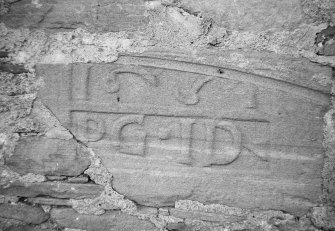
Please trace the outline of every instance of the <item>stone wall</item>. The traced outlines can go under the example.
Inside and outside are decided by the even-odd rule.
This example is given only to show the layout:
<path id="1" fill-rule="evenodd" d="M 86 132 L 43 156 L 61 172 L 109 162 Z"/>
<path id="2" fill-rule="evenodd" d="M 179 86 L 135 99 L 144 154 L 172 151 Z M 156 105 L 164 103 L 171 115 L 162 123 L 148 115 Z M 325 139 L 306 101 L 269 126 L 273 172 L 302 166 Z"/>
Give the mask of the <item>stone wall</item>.
<path id="1" fill-rule="evenodd" d="M 0 231 L 73 230 L 101 231 L 111 230 L 335 230 L 335 140 L 333 86 L 335 62 L 335 2 L 331 0 L 249 0 L 0 0 Z"/>

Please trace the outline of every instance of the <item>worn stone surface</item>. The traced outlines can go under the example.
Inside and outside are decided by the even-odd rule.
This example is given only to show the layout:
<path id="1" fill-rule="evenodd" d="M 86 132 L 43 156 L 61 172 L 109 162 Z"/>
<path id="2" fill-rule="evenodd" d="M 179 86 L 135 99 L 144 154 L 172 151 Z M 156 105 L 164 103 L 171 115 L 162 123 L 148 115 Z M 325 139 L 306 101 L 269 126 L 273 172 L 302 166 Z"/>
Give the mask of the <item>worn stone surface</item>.
<path id="1" fill-rule="evenodd" d="M 53 175 L 78 176 L 86 170 L 90 164 L 90 162 L 82 147 L 79 146 L 75 140 L 48 139 L 43 137 L 27 137 L 19 140 L 15 148 L 14 153 L 12 156 L 6 158 L 5 162 L 8 167 L 21 174 L 32 173 L 38 174 Z"/>
<path id="2" fill-rule="evenodd" d="M 72 209 L 51 209 L 51 216 L 57 223 L 63 227 L 80 229 L 84 229 L 88 231 L 123 231 L 130 230 L 128 231 L 137 230 L 158 230 L 153 224 L 147 221 L 138 219 L 138 218 L 117 211 L 109 212 L 101 216 L 83 215 L 79 214 Z"/>
<path id="3" fill-rule="evenodd" d="M 131 1 L 120 0 L 111 2 L 104 0 L 74 0 L 36 1 L 21 0 L 11 4 L 9 8 L 9 12 L 0 18 L 7 25 L 14 28 L 22 27 L 35 28 L 43 28 L 51 30 L 71 30 L 79 27 L 89 29 L 93 31 L 136 31 L 142 29 L 144 29 L 148 22 L 145 12 L 145 5 L 143 0 Z"/>
<path id="4" fill-rule="evenodd" d="M 176 54 L 174 60 L 159 56 L 157 52 L 150 55 L 127 55 L 120 57 L 115 64 L 41 65 L 37 67 L 38 75 L 44 77 L 45 88 L 40 91 L 39 97 L 55 114 L 64 126 L 102 158 L 103 163 L 113 175 L 113 188 L 140 204 L 150 206 L 162 206 L 173 205 L 175 200 L 187 198 L 207 203 L 217 202 L 236 207 L 285 210 L 297 214 L 305 213 L 308 209 L 318 203 L 321 192 L 321 170 L 323 165 L 322 132 L 323 115 L 329 104 L 328 96 L 330 83 L 324 81 L 323 76 L 330 78 L 330 70 L 298 59 L 271 77 L 272 71 L 267 69 L 261 71 L 250 63 L 261 62 L 258 56 L 250 57 L 239 54 L 224 54 L 229 57 L 236 57 L 235 61 L 219 55 L 220 66 L 206 65 L 211 56 L 199 63 L 193 60 L 176 61 L 183 58 Z M 269 63 L 278 61 L 273 57 L 264 55 Z"/>
<path id="5" fill-rule="evenodd" d="M 40 224 L 45 221 L 49 218 L 49 215 L 45 213 L 42 209 L 38 207 L 34 207 L 22 204 L 14 205 L 16 204 L 0 204 L 0 217 L 22 221 L 29 224 Z"/>
<path id="6" fill-rule="evenodd" d="M 13 219 L 8 219 L 0 217 L 0 230 L 6 230 L 6 229 L 11 227 L 14 226 L 21 226 L 25 225 L 25 223 L 21 221 Z"/>
<path id="7" fill-rule="evenodd" d="M 43 196 L 47 196 L 64 199 L 69 198 L 77 199 L 94 198 L 99 196 L 103 191 L 104 187 L 98 185 L 92 184 L 74 184 L 59 182 L 49 182 L 24 184 L 19 182 L 15 182 L 8 185 L 4 185 L 0 187 L 0 194 L 6 195 L 10 195 L 24 197 L 35 197 L 43 195 Z"/>

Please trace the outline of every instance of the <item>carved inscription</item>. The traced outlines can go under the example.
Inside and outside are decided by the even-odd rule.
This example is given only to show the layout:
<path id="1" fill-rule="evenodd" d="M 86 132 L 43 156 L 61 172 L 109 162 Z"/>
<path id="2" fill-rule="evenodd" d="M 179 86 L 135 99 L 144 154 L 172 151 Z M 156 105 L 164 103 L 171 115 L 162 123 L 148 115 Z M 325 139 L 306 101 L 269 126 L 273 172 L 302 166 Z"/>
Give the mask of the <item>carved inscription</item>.
<path id="1" fill-rule="evenodd" d="M 193 105 L 198 103 L 199 102 L 199 98 L 198 93 L 202 87 L 213 79 L 213 77 L 208 77 L 204 79 L 195 80 L 190 88 L 187 89 L 178 87 L 177 93 L 177 97 L 178 101 L 187 105 Z"/>
<path id="2" fill-rule="evenodd" d="M 72 67 L 71 72 L 72 78 L 72 99 L 76 101 L 79 100 L 88 100 L 88 85 L 89 79 L 91 72 L 91 66 L 89 66 L 81 64 L 73 64 Z"/>
<path id="3" fill-rule="evenodd" d="M 295 63 L 289 79 L 287 73 L 274 73 L 272 69 L 242 71 L 211 65 L 198 64 L 167 57 L 140 56 L 120 56 L 116 63 L 104 64 L 78 64 L 59 66 L 50 65 L 42 68 L 38 75 L 45 77 L 46 86 L 41 98 L 59 119 L 61 123 L 98 155 L 113 176 L 113 187 L 139 204 L 149 206 L 173 206 L 176 200 L 185 199 L 196 200 L 205 203 L 219 203 L 243 208 L 272 209 L 283 210 L 298 214 L 316 204 L 321 193 L 322 169 L 324 156 L 322 146 L 323 135 L 322 126 L 323 113 L 329 104 L 327 95 L 321 86 L 316 86 L 316 82 L 308 82 L 314 74 L 314 69 Z M 217 73 L 218 68 L 224 68 L 224 72 Z M 315 70 L 321 71 L 318 65 Z"/>
<path id="4" fill-rule="evenodd" d="M 229 121 L 224 121 L 184 118 L 174 118 L 174 122 L 171 122 L 168 126 L 159 128 L 159 130 L 150 129 L 150 125 L 144 123 L 146 117 L 143 115 L 127 115 L 119 117 L 111 123 L 110 134 L 110 143 L 119 154 L 135 155 L 145 157 L 146 150 L 150 145 L 147 140 L 147 136 L 157 137 L 160 140 L 166 141 L 174 138 L 178 140 L 178 144 L 177 149 L 180 153 L 177 163 L 195 166 L 200 166 L 204 167 L 214 165 L 225 165 L 230 163 L 237 159 L 242 149 L 242 136 L 240 131 L 234 123 Z M 97 142 L 103 137 L 105 131 L 110 129 L 105 128 L 105 124 L 109 123 L 98 117 L 99 113 L 95 114 L 83 112 L 75 112 L 75 123 L 80 125 L 78 130 L 80 131 L 79 135 L 84 141 Z M 214 147 L 214 143 L 216 140 L 216 134 L 218 129 L 223 130 L 228 133 L 232 140 L 224 150 L 219 150 Z M 196 125 L 202 128 L 201 133 L 205 134 L 203 142 L 204 144 L 202 148 L 194 150 L 192 144 L 199 141 L 194 136 L 193 126 Z M 130 140 L 126 140 L 123 134 L 123 129 L 130 125 L 137 125 L 131 131 L 129 136 Z M 202 153 L 199 155 L 194 155 L 195 152 Z M 146 120 L 150 120 L 150 115 Z"/>
<path id="5" fill-rule="evenodd" d="M 85 142 L 95 142 L 100 140 L 104 137 L 105 131 L 105 123 L 99 116 L 89 113 L 74 113 L 72 114 L 74 122 L 75 120 L 79 126 L 78 125 L 76 130 L 79 139 Z"/>
<path id="6" fill-rule="evenodd" d="M 173 123 L 169 125 L 170 126 L 164 128 L 160 128 L 159 133 L 159 138 L 163 140 L 167 140 L 172 138 L 173 136 L 177 137 L 180 141 L 180 147 L 182 159 L 179 163 L 191 165 L 191 150 L 192 130 L 192 126 L 195 122 L 195 119 L 179 119 L 178 123 Z M 177 124 L 177 129 L 176 127 Z"/>
<path id="7" fill-rule="evenodd" d="M 247 108 L 254 109 L 258 108 L 257 107 L 257 96 L 258 88 L 257 86 L 253 84 L 249 84 L 247 87 L 246 95 L 247 93 L 248 97 L 247 95 L 248 100 L 247 103 Z"/>
<path id="8" fill-rule="evenodd" d="M 239 155 L 241 151 L 241 145 L 242 140 L 240 131 L 237 128 L 233 123 L 226 121 L 222 121 L 218 123 L 207 123 L 206 126 L 206 139 L 208 147 L 206 149 L 208 153 L 208 157 L 209 157 L 205 163 L 201 164 L 203 166 L 207 166 L 213 164 L 222 165 L 229 164 L 235 160 Z M 233 138 L 233 142 L 231 146 L 229 147 L 227 152 L 223 152 L 214 150 L 213 143 L 215 139 L 216 129 L 222 129 L 226 130 L 230 132 Z"/>
<path id="9" fill-rule="evenodd" d="M 125 67 L 117 68 L 108 75 L 106 79 L 106 92 L 111 93 L 115 93 L 119 91 L 120 89 L 120 80 L 118 76 L 119 74 L 126 73 L 131 73 L 137 75 L 147 83 L 152 86 L 156 86 L 158 85 L 158 81 L 157 77 L 151 74 L 151 73 L 140 67 L 131 66 L 127 66 Z"/>
<path id="10" fill-rule="evenodd" d="M 133 124 L 139 124 L 139 125 L 143 124 L 144 115 L 129 115 L 129 116 L 125 116 L 120 118 L 115 121 L 112 127 L 112 135 L 115 141 L 116 141 L 115 145 L 118 149 L 120 153 L 121 153 L 144 156 L 145 154 L 145 143 L 146 133 L 144 132 L 137 133 L 138 138 L 140 138 L 140 142 L 132 143 L 133 142 L 127 143 L 123 142 L 122 134 L 122 130 L 126 125 Z"/>

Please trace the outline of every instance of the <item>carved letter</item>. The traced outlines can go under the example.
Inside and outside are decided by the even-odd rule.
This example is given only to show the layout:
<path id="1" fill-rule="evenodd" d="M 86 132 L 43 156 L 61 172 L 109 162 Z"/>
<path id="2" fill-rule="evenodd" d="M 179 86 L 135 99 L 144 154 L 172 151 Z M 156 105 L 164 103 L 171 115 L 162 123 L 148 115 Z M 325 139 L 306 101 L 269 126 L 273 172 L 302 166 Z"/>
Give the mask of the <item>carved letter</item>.
<path id="1" fill-rule="evenodd" d="M 213 122 L 206 123 L 206 147 L 204 152 L 204 156 L 195 164 L 201 166 L 209 166 L 214 164 L 217 165 L 224 165 L 229 164 L 236 160 L 239 155 L 241 151 L 241 141 L 242 141 L 240 132 L 233 123 L 226 121 L 222 121 L 217 124 L 211 123 Z M 217 152 L 214 150 L 213 143 L 214 143 L 216 130 L 217 128 L 229 131 L 233 139 L 233 143 L 227 152 Z"/>
<path id="2" fill-rule="evenodd" d="M 99 118 L 97 114 L 83 113 L 76 113 L 74 116 L 77 125 L 78 139 L 82 140 L 84 142 L 94 142 L 98 141 L 103 138 L 103 137 L 105 133 L 105 124 L 103 120 Z"/>
<path id="3" fill-rule="evenodd" d="M 158 85 L 158 81 L 157 77 L 153 75 L 144 69 L 140 67 L 130 66 L 125 66 L 127 67 L 122 67 L 112 71 L 111 76 L 107 77 L 106 84 L 106 91 L 109 93 L 115 93 L 119 91 L 120 89 L 120 81 L 118 77 L 118 74 L 125 73 L 131 73 L 137 75 L 150 85 L 152 86 L 156 86 Z"/>
<path id="4" fill-rule="evenodd" d="M 146 133 L 143 131 L 137 131 L 136 136 L 136 137 L 140 139 L 140 142 L 136 142 L 124 143 L 122 136 L 122 131 L 125 126 L 131 124 L 137 124 L 141 125 L 143 124 L 144 116 L 142 115 L 127 115 L 129 116 L 124 116 L 120 118 L 115 121 L 112 127 L 112 131 L 113 141 L 115 142 L 114 146 L 118 148 L 118 150 L 122 153 L 133 155 L 137 155 L 144 156 L 145 154 L 145 145 Z"/>
<path id="5" fill-rule="evenodd" d="M 179 127 L 177 137 L 180 138 L 180 149 L 182 157 L 183 159 L 178 163 L 187 164 L 191 164 L 191 148 L 192 130 L 192 126 L 195 122 L 195 119 L 180 119 L 179 123 L 178 121 Z M 171 138 L 173 132 L 176 131 L 176 124 L 171 124 L 171 125 L 165 128 L 161 128 L 159 131 L 159 138 L 163 140 L 166 140 Z"/>
<path id="6" fill-rule="evenodd" d="M 193 119 L 181 119 L 180 123 L 181 125 L 180 131 L 181 143 L 181 150 L 182 156 L 185 158 L 179 163 L 187 164 L 191 164 L 191 150 L 192 132 L 192 126 L 195 122 L 195 120 Z"/>
<path id="7" fill-rule="evenodd" d="M 94 119 L 88 118 L 86 121 L 87 126 L 86 127 L 87 140 L 90 141 L 96 141 L 100 140 L 103 136 L 105 131 L 105 125 L 103 120 L 99 119 Z"/>
<path id="8" fill-rule="evenodd" d="M 231 163 L 235 160 L 236 160 L 239 155 L 241 151 L 242 139 L 240 131 L 237 128 L 233 123 L 226 121 L 221 121 L 216 127 L 230 132 L 233 138 L 233 143 L 230 149 L 227 153 L 222 153 L 220 152 L 216 153 L 213 149 L 212 156 L 212 164 L 223 165 Z"/>

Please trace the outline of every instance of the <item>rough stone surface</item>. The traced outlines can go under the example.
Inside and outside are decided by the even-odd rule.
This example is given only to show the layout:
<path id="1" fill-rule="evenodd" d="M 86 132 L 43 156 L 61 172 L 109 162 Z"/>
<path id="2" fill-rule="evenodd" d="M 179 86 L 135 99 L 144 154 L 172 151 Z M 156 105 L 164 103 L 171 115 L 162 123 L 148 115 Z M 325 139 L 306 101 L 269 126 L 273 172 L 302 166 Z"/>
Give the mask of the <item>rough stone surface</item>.
<path id="1" fill-rule="evenodd" d="M 314 207 L 312 211 L 312 221 L 317 227 L 326 229 L 327 230 L 331 230 L 335 229 L 335 213 L 332 207 Z"/>
<path id="2" fill-rule="evenodd" d="M 51 216 L 57 223 L 63 227 L 79 229 L 84 229 L 88 231 L 123 231 L 130 230 L 128 231 L 137 230 L 158 230 L 153 224 L 147 221 L 141 220 L 133 216 L 128 215 L 117 211 L 109 212 L 105 214 L 100 216 L 84 215 L 78 214 L 75 210 L 69 209 L 52 209 L 51 212 Z"/>
<path id="3" fill-rule="evenodd" d="M 28 137 L 26 138 L 20 139 L 14 150 L 14 154 L 5 160 L 6 165 L 15 171 L 21 174 L 31 173 L 49 175 L 54 175 L 77 176 L 84 172 L 90 164 L 88 157 L 84 154 L 84 150 L 79 146 L 75 140 L 48 139 L 43 137 Z"/>
<path id="4" fill-rule="evenodd" d="M 302 0 L 301 2 L 304 13 L 315 22 L 317 23 L 324 22 L 330 22 L 334 23 L 335 21 L 335 15 L 334 13 L 335 5 L 334 1 L 330 0 Z"/>
<path id="5" fill-rule="evenodd" d="M 335 228 L 335 212 L 333 208 L 331 207 L 314 207 L 312 211 L 312 221 L 316 227 L 323 228 L 327 230 L 334 230 Z"/>
<path id="6" fill-rule="evenodd" d="M 45 221 L 49 218 L 49 215 L 45 213 L 42 209 L 38 207 L 34 207 L 22 204 L 14 205 L 16 204 L 0 204 L 0 217 L 22 221 L 29 224 L 40 224 Z"/>
<path id="7" fill-rule="evenodd" d="M 64 199 L 69 198 L 77 199 L 92 198 L 98 197 L 102 193 L 104 189 L 103 187 L 98 185 L 92 184 L 74 184 L 59 182 L 30 183 L 26 184 L 16 182 L 8 185 L 4 185 L 0 187 L 0 194 L 6 195 L 10 195 L 24 197 L 35 197 L 43 195 L 43 196 L 47 196 Z"/>
<path id="8" fill-rule="evenodd" d="M 12 219 L 8 219 L 0 217 L 0 230 L 6 230 L 8 228 L 20 226 L 24 226 L 26 224 L 23 222 L 18 220 Z"/>
<path id="9" fill-rule="evenodd" d="M 56 231 L 53 229 L 44 228 L 40 228 L 30 225 L 22 225 L 20 226 L 12 226 L 6 229 L 5 231 Z"/>
<path id="10" fill-rule="evenodd" d="M 335 54 L 335 27 L 332 27 L 330 26 L 325 29 L 321 31 L 317 35 L 316 41 L 315 42 L 318 48 L 317 49 L 317 54 L 321 55 L 330 56 L 334 56 Z"/>
<path id="11" fill-rule="evenodd" d="M 33 198 L 27 198 L 26 201 L 33 204 L 50 205 L 68 206 L 72 205 L 71 204 L 69 200 L 65 199 L 45 198 L 47 197 L 37 197 Z"/>
<path id="12" fill-rule="evenodd" d="M 277 28 L 293 29 L 303 22 L 304 15 L 299 0 L 286 0 L 282 1 L 270 0 L 265 2 L 260 0 L 242 1 L 238 0 L 234 1 L 224 0 L 219 1 L 213 0 L 203 0 L 199 1 L 195 0 L 182 0 L 178 1 L 169 1 L 174 5 L 178 6 L 188 13 L 195 15 L 199 15 L 210 18 L 217 24 L 231 30 L 238 29 L 236 30 L 253 31 Z"/>
<path id="13" fill-rule="evenodd" d="M 87 183 L 89 180 L 87 176 L 81 176 L 77 177 L 72 177 L 68 179 L 68 182 L 73 183 Z"/>
<path id="14" fill-rule="evenodd" d="M 75 200 L 71 200 L 70 203 L 71 203 L 73 208 L 78 212 L 82 214 L 90 214 L 97 215 L 104 214 L 106 209 L 107 210 L 114 210 L 121 209 L 121 211 L 130 213 L 135 211 L 136 209 L 136 205 L 131 201 L 126 199 L 125 200 L 123 195 L 121 195 L 113 190 L 112 188 L 107 186 L 104 191 L 99 197 L 92 199 Z"/>

